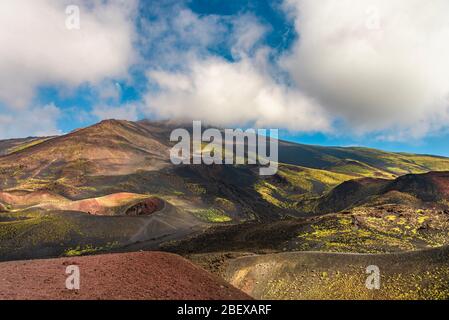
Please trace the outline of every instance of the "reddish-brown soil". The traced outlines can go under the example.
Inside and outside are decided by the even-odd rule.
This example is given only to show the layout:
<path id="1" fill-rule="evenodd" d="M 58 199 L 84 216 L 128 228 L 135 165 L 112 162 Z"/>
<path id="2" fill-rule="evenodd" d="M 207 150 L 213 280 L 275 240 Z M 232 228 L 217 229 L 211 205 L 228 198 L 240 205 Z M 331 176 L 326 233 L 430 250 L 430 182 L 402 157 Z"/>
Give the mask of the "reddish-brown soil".
<path id="1" fill-rule="evenodd" d="M 47 203 L 45 198 L 39 206 L 39 207 L 50 210 L 63 210 L 84 212 L 93 215 L 101 215 L 105 216 L 110 215 L 121 215 L 125 213 L 129 216 L 136 216 L 149 215 L 164 208 L 164 201 L 155 197 L 148 198 L 148 196 L 134 193 L 129 193 L 121 192 L 95 198 L 91 198 L 75 201 L 71 201 L 67 199 L 64 201 L 48 201 Z M 0 201 L 1 199 L 1 192 L 0 194 Z"/>
<path id="2" fill-rule="evenodd" d="M 101 299 L 124 300 L 134 299 L 139 300 L 188 300 L 192 299 L 207 300 L 242 300 L 251 299 L 249 296 L 218 278 L 177 255 L 157 252 L 137 252 L 139 253 L 115 254 L 69 258 L 0 263 L 0 299 L 39 300 L 43 299 L 60 300 L 76 299 L 91 300 Z M 80 270 L 80 290 L 73 291 L 66 289 L 66 268 L 70 265 L 78 265 Z"/>
<path id="3" fill-rule="evenodd" d="M 150 215 L 158 211 L 162 210 L 164 206 L 164 202 L 160 199 L 156 198 L 152 198 L 146 199 L 134 205 L 127 210 L 126 213 L 127 216 L 143 216 Z"/>

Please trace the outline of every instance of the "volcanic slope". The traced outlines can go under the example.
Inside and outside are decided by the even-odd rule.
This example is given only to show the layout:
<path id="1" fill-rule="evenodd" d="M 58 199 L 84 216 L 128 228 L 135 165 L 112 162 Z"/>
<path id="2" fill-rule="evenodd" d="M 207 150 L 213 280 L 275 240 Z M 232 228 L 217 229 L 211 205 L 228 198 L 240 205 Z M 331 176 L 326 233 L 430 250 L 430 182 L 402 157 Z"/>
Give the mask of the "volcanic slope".
<path id="1" fill-rule="evenodd" d="M 429 206 L 444 206 L 448 204 L 449 198 L 449 172 L 433 172 L 422 174 L 409 174 L 399 177 L 395 180 L 391 180 L 368 178 L 347 181 L 336 187 L 326 195 L 319 199 L 315 211 L 321 213 L 326 213 L 337 212 L 357 206 L 373 204 L 404 204 L 412 206 L 428 203 Z"/>
<path id="2" fill-rule="evenodd" d="M 449 185 L 449 172 L 433 172 L 432 173 L 403 176 L 393 180 L 367 178 L 345 182 L 324 196 L 317 198 L 312 210 L 298 218 L 286 218 L 273 223 L 259 223 L 255 222 L 237 226 L 229 226 L 205 233 L 168 249 L 175 252 L 188 254 L 197 253 L 236 252 L 263 252 L 308 251 L 367 253 L 385 253 L 411 251 L 440 247 L 449 245 L 449 211 L 447 189 Z"/>
<path id="3" fill-rule="evenodd" d="M 423 173 L 431 171 L 441 171 L 448 170 L 448 158 L 435 156 L 388 152 L 374 149 L 357 147 L 329 147 L 305 145 L 282 141 L 279 147 L 279 158 L 281 163 L 289 164 L 316 169 L 322 169 L 335 172 L 354 174 L 361 176 L 370 177 L 390 178 L 410 173 Z"/>
<path id="4" fill-rule="evenodd" d="M 142 121 L 136 122 L 107 120 L 97 124 L 59 137 L 28 140 L 18 145 L 14 151 L 0 158 L 0 188 L 4 189 L 37 190 L 47 188 L 70 189 L 70 185 L 81 186 L 86 183 L 87 176 L 121 176 L 143 171 L 160 171 L 170 166 L 169 149 L 173 145 L 169 140 L 170 133 L 177 125 L 167 122 L 158 122 Z M 279 162 L 288 166 L 281 166 L 281 173 L 288 182 L 304 189 L 312 189 L 307 183 L 316 184 L 318 193 L 328 185 L 334 186 L 344 181 L 359 177 L 370 177 L 391 178 L 408 173 L 449 170 L 449 159 L 441 157 L 392 153 L 371 149 L 310 146 L 280 141 L 279 152 Z M 327 183 L 328 172 L 335 176 L 335 182 Z M 4 144 L 11 144 L 11 142 L 0 142 Z M 99 196 L 106 194 L 95 194 Z M 120 190 L 125 192 L 130 190 Z"/>
<path id="5" fill-rule="evenodd" d="M 360 148 L 341 148 L 309 146 L 280 141 L 280 171 L 272 177 L 260 177 L 257 166 L 227 166 L 221 165 L 175 166 L 170 163 L 169 155 L 172 144 L 168 139 L 174 128 L 183 126 L 168 122 L 106 120 L 92 126 L 58 137 L 46 138 L 38 143 L 28 141 L 18 149 L 0 157 L 0 212 L 0 241 L 4 250 L 10 250 L 13 258 L 27 258 L 30 253 L 52 256 L 66 252 L 88 252 L 129 245 L 131 240 L 140 242 L 151 241 L 159 243 L 161 237 L 169 241 L 213 225 L 232 225 L 252 221 L 274 222 L 287 216 L 312 213 L 322 214 L 314 211 L 317 199 L 323 200 L 333 188 L 346 181 L 362 177 L 379 177 L 391 179 L 403 173 L 436 170 L 449 170 L 449 159 L 440 157 L 399 154 Z M 128 210 L 134 198 L 156 197 L 168 205 L 170 210 L 162 211 L 153 217 L 129 217 L 116 210 Z M 130 195 L 128 200 L 115 205 L 109 201 L 122 194 Z M 105 217 L 96 217 L 88 213 L 109 215 Z M 106 229 L 115 231 L 107 235 Z M 25 251 L 15 252 L 22 247 Z M 48 230 L 58 230 L 49 234 Z"/>
<path id="6" fill-rule="evenodd" d="M 0 140 L 0 156 L 2 156 L 17 152 L 38 144 L 47 140 L 51 138 L 52 137 L 41 137 L 43 138 L 35 137 L 31 137 L 27 138 L 15 139 L 4 140 Z"/>
<path id="7" fill-rule="evenodd" d="M 133 173 L 143 169 L 148 170 L 158 170 L 167 165 L 169 150 L 167 144 L 163 144 L 153 137 L 151 132 L 144 127 L 136 123 L 110 120 L 102 122 L 91 127 L 80 129 L 66 135 L 46 140 L 38 144 L 27 147 L 22 150 L 7 155 L 0 158 L 0 182 L 3 189 L 12 188 L 23 189 L 44 188 L 51 184 L 69 184 L 81 185 L 85 176 L 96 175 L 116 175 Z"/>
<path id="8" fill-rule="evenodd" d="M 68 258 L 0 263 L 0 272 L 2 279 L 0 286 L 0 299 L 16 300 L 100 300 L 185 300 L 189 299 L 206 300 L 250 300 L 250 297 L 222 280 L 176 255 L 157 252 L 139 252 L 141 253 L 113 254 L 74 258 Z M 80 290 L 66 290 L 66 268 L 73 265 L 79 267 L 81 276 Z"/>
<path id="9" fill-rule="evenodd" d="M 258 256 L 241 257 L 230 261 L 225 269 L 225 277 L 229 282 L 243 291 L 258 299 L 358 299 L 369 300 L 376 299 L 421 300 L 426 299 L 433 300 L 438 299 L 445 300 L 449 298 L 449 247 L 423 251 L 382 255 L 367 255 L 311 252 L 304 252 L 273 254 Z M 371 290 L 366 286 L 368 276 L 373 273 L 375 267 L 380 273 L 380 290 Z"/>

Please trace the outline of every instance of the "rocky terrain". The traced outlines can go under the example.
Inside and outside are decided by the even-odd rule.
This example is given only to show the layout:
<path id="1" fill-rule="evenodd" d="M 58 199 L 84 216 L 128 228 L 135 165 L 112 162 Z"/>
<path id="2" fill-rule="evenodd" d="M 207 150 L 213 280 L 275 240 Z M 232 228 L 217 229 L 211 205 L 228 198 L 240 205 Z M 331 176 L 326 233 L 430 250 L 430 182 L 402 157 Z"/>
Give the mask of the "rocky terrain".
<path id="1" fill-rule="evenodd" d="M 297 295 L 284 295 L 279 288 L 270 287 L 271 280 L 292 282 L 295 275 L 319 270 L 331 274 L 322 263 L 362 254 L 375 258 L 378 253 L 392 263 L 385 266 L 392 282 L 400 271 L 402 260 L 394 260 L 396 255 L 414 253 L 414 259 L 425 262 L 419 252 L 437 252 L 449 244 L 449 158 L 386 152 L 372 149 L 311 146 L 279 141 L 279 171 L 275 176 L 261 177 L 257 166 L 241 165 L 173 165 L 168 158 L 173 142 L 168 141 L 172 130 L 183 125 L 169 122 L 129 121 L 109 120 L 62 136 L 0 141 L 0 261 L 81 256 L 115 252 L 132 252 L 142 250 L 162 250 L 180 254 L 231 282 L 256 298 L 353 298 L 347 288 L 334 289 L 341 295 L 319 295 L 329 284 L 319 281 L 309 283 L 310 291 L 299 290 Z M 416 289 L 411 295 L 381 293 L 371 298 L 447 298 L 446 287 L 431 286 L 432 278 L 417 279 L 418 287 L 426 286 L 426 291 Z M 257 259 L 274 259 L 276 268 L 291 270 L 280 275 L 270 273 L 267 281 L 260 281 L 265 287 L 247 285 L 246 275 L 258 279 Z M 439 272 L 439 281 L 446 280 L 445 257 L 432 267 Z M 308 257 L 310 252 L 320 252 L 317 259 L 301 258 L 301 270 L 290 267 L 297 257 Z M 357 269 L 343 268 L 346 273 L 358 269 L 355 279 L 359 279 L 362 264 L 356 264 Z M 404 272 L 415 274 L 421 271 L 404 264 Z M 372 297 L 363 293 L 354 298 Z M 277 256 L 290 252 L 278 261 Z"/>

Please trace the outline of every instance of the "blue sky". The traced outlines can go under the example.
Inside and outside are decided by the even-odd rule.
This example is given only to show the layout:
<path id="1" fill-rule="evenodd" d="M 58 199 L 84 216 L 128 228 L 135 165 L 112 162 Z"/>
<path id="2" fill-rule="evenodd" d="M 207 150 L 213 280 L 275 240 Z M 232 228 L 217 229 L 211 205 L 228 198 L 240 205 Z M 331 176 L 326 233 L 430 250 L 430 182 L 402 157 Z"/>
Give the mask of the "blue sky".
<path id="1" fill-rule="evenodd" d="M 435 22 L 425 21 L 409 32 L 409 39 L 400 38 L 401 22 L 407 28 L 407 21 L 398 20 L 397 7 L 408 5 L 406 1 L 395 0 L 395 10 L 381 0 L 367 1 L 363 0 L 352 6 L 336 5 L 335 0 L 323 0 L 320 7 L 307 0 L 286 0 L 264 1 L 249 0 L 131 1 L 126 6 L 115 0 L 111 0 L 93 9 L 80 3 L 81 39 L 94 38 L 88 55 L 82 41 L 73 33 L 52 33 L 35 35 L 44 44 L 54 40 L 55 47 L 64 48 L 67 36 L 79 41 L 79 54 L 62 59 L 60 65 L 45 59 L 46 72 L 39 73 L 39 62 L 17 61 L 18 69 L 0 63 L 0 67 L 13 75 L 18 73 L 17 83 L 24 82 L 23 88 L 1 78 L 0 101 L 0 139 L 39 134 L 66 133 L 110 117 L 132 120 L 147 118 L 156 119 L 178 117 L 182 120 L 201 120 L 222 126 L 253 126 L 281 128 L 281 138 L 308 144 L 373 147 L 393 151 L 445 155 L 449 156 L 446 117 L 448 113 L 449 87 L 444 80 L 429 83 L 426 79 L 444 79 L 441 72 L 449 70 L 445 61 L 437 67 L 428 64 L 431 55 L 437 63 L 444 60 L 448 46 L 439 47 L 437 53 L 431 41 L 426 49 L 416 48 L 416 43 L 429 34 L 435 33 L 435 43 L 442 43 L 436 32 L 447 22 L 446 4 L 438 0 L 432 0 L 427 12 L 435 15 Z M 104 39 L 116 39 L 110 44 L 94 47 L 99 35 Z M 402 58 L 403 49 L 415 48 L 419 55 Z M 411 19 L 423 9 L 408 6 L 406 10 Z M 37 6 L 44 11 L 55 5 L 43 0 Z M 0 54 L 12 59 L 18 54 L 0 50 Z M 26 45 L 17 41 L 11 45 L 20 51 Z M 389 20 L 396 22 L 396 30 L 388 30 Z M 95 22 L 95 9 L 104 17 Z M 13 125 L 18 118 L 24 118 L 23 125 Z M 323 16 L 330 8 L 334 8 L 335 14 Z M 327 23 L 324 27 L 316 22 L 325 18 Z M 46 55 L 45 48 L 32 56 Z M 416 66 L 416 72 L 411 72 L 408 63 Z M 41 30 L 51 29 L 55 26 L 43 25 Z M 366 13 L 366 23 L 359 17 Z M 24 99 L 10 99 L 11 94 Z M 79 68 L 70 68 L 70 64 L 77 64 Z M 90 58 L 94 61 L 91 65 L 85 61 Z M 68 69 L 63 75 L 60 67 Z"/>

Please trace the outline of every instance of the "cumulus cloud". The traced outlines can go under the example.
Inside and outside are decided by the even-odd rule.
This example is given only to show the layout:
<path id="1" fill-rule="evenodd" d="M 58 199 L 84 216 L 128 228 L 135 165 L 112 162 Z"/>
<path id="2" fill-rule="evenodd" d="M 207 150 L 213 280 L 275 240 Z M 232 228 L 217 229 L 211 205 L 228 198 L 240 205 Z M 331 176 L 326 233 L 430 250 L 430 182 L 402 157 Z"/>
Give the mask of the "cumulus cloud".
<path id="1" fill-rule="evenodd" d="M 51 85 L 74 87 L 86 82 L 95 83 L 106 77 L 116 77 L 125 75 L 134 58 L 133 53 L 133 44 L 134 30 L 132 16 L 137 6 L 137 1 L 111 0 L 106 1 L 82 0 L 77 1 L 27 0 L 16 0 L 12 1 L 0 1 L 0 101 L 10 108 L 27 108 L 38 86 Z M 80 30 L 70 30 L 66 28 L 66 5 L 78 5 L 80 9 Z"/>
<path id="2" fill-rule="evenodd" d="M 92 114 L 100 120 L 113 119 L 134 121 L 138 120 L 139 116 L 139 109 L 137 105 L 133 104 L 127 104 L 119 106 L 95 106 L 93 109 Z"/>
<path id="3" fill-rule="evenodd" d="M 154 115 L 163 118 L 190 120 L 203 120 L 210 124 L 221 125 L 254 125 L 258 127 L 280 127 L 303 131 L 326 131 L 330 130 L 330 124 L 321 109 L 314 101 L 295 91 L 275 82 L 270 75 L 263 72 L 261 67 L 256 65 L 251 59 L 246 58 L 233 63 L 217 58 L 211 57 L 205 60 L 191 62 L 189 72 L 183 73 L 164 71 L 151 71 L 148 76 L 160 86 L 158 92 L 147 96 L 147 104 Z"/>
<path id="4" fill-rule="evenodd" d="M 283 59 L 282 64 L 295 81 L 299 89 L 319 102 L 329 113 L 346 121 L 355 131 L 360 133 L 385 130 L 382 134 L 389 139 L 401 139 L 405 137 L 420 137 L 447 126 L 449 101 L 449 26 L 449 2 L 445 0 L 430 0 L 425 2 L 418 0 L 286 0 L 286 11 L 292 13 L 299 39 L 290 53 Z"/>
<path id="5" fill-rule="evenodd" d="M 43 109 L 30 105 L 38 87 L 48 85 L 73 89 L 86 82 L 95 86 L 98 99 L 90 115 L 100 119 L 115 118 L 134 120 L 142 113 L 151 117 L 187 120 L 202 120 L 211 124 L 286 128 L 295 131 L 334 132 L 338 130 L 356 134 L 374 133 L 377 138 L 391 140 L 418 138 L 446 129 L 449 116 L 449 1 L 442 0 L 284 0 L 285 13 L 291 20 L 298 36 L 288 51 L 278 56 L 279 50 L 269 47 L 266 35 L 271 29 L 252 14 L 242 13 L 233 16 L 197 15 L 183 4 L 167 5 L 157 2 L 150 3 L 151 14 L 139 16 L 139 36 L 134 29 L 138 0 L 78 0 L 81 11 L 81 30 L 67 30 L 65 26 L 65 7 L 74 1 L 17 0 L 0 2 L 0 90 L 1 120 L 8 135 L 13 132 L 7 121 L 14 115 L 20 117 Z M 113 80 L 128 74 L 129 66 L 136 62 L 146 73 L 148 80 L 142 103 L 120 105 L 122 90 Z M 50 123 L 57 118 L 51 107 L 48 111 Z M 135 50 L 140 50 L 141 59 L 136 58 Z"/>
<path id="6" fill-rule="evenodd" d="M 101 84 L 94 87 L 99 99 L 106 101 L 116 102 L 120 99 L 122 92 L 121 84 L 115 81 L 108 81 L 106 80 Z"/>
<path id="7" fill-rule="evenodd" d="M 57 128 L 57 121 L 61 114 L 60 110 L 53 104 L 49 104 L 41 107 L 34 107 L 27 110 L 27 112 L 22 112 L 21 110 L 5 112 L 0 109 L 0 135 L 3 139 L 12 138 L 32 136 L 48 136 L 57 135 L 61 133 Z"/>
<path id="8" fill-rule="evenodd" d="M 446 128 L 449 118 L 449 8 L 447 0 L 431 0 L 424 3 L 418 0 L 284 0 L 285 13 L 293 20 L 298 38 L 289 51 L 274 62 L 266 57 L 269 49 L 263 46 L 263 38 L 268 28 L 251 15 L 232 17 L 225 21 L 212 17 L 199 17 L 187 10 L 164 21 L 173 31 L 173 35 L 189 32 L 187 50 L 173 50 L 172 44 L 185 37 L 173 36 L 170 41 L 174 60 L 183 62 L 181 70 L 169 67 L 153 68 L 148 72 L 151 83 L 155 83 L 160 90 L 153 90 L 145 97 L 152 114 L 165 117 L 197 118 L 220 124 L 251 123 L 262 125 L 273 125 L 298 131 L 322 131 L 343 130 L 348 133 L 363 134 L 374 132 L 380 139 L 397 140 L 422 137 Z M 225 60 L 201 49 L 216 43 L 216 35 L 210 30 L 227 30 L 227 44 L 234 61 Z M 280 77 L 286 71 L 287 79 Z"/>
<path id="9" fill-rule="evenodd" d="M 237 18 L 232 21 L 234 31 L 231 35 L 229 42 L 231 46 L 231 52 L 234 58 L 241 58 L 250 55 L 254 49 L 257 49 L 257 44 L 259 44 L 263 38 L 264 34 L 268 31 L 268 27 L 260 23 L 255 16 L 248 14 L 237 17 Z"/>
<path id="10" fill-rule="evenodd" d="M 148 68 L 183 68 L 187 56 L 194 57 L 204 56 L 208 54 L 208 49 L 218 44 L 226 38 L 222 35 L 227 35 L 228 27 L 225 22 L 226 18 L 214 15 L 208 15 L 200 16 L 178 3 L 166 8 L 163 3 L 153 3 L 152 9 L 155 17 L 142 20 L 142 35 L 139 40 L 139 45 L 145 56 L 146 60 L 144 63 Z"/>
<path id="11" fill-rule="evenodd" d="M 153 89 L 145 97 L 146 113 L 158 118 L 186 120 L 201 120 L 214 125 L 240 126 L 253 125 L 260 127 L 279 127 L 302 131 L 329 131 L 331 126 L 327 115 L 313 100 L 278 81 L 272 72 L 273 67 L 269 61 L 270 48 L 263 46 L 263 37 L 268 29 L 251 14 L 243 14 L 232 17 L 220 17 L 212 16 L 200 17 L 185 8 L 178 13 L 174 13 L 152 23 L 154 27 L 148 29 L 152 36 L 166 34 L 162 30 L 171 30 L 171 34 L 166 36 L 156 50 L 170 48 L 161 65 L 150 66 L 147 76 Z M 227 60 L 207 50 L 211 46 L 215 45 L 223 40 L 232 58 Z"/>

